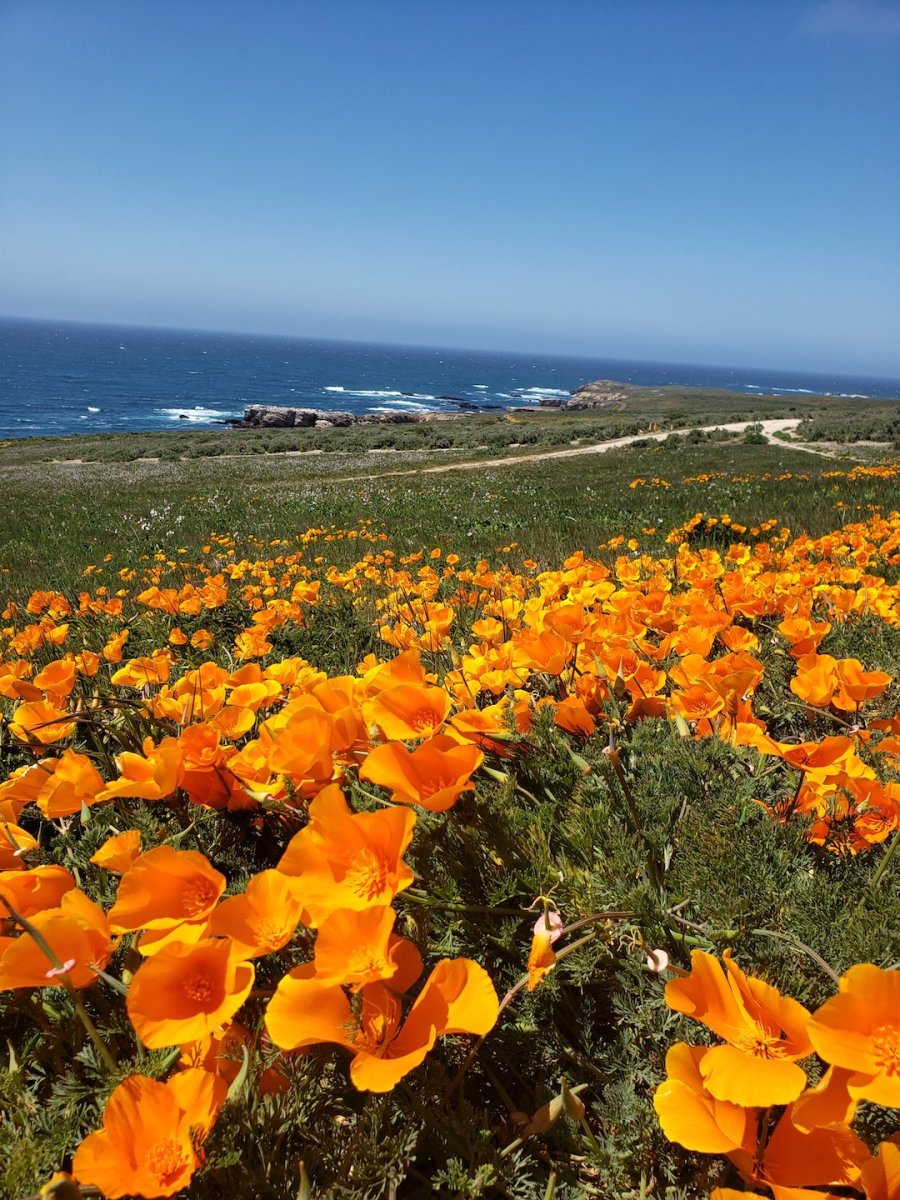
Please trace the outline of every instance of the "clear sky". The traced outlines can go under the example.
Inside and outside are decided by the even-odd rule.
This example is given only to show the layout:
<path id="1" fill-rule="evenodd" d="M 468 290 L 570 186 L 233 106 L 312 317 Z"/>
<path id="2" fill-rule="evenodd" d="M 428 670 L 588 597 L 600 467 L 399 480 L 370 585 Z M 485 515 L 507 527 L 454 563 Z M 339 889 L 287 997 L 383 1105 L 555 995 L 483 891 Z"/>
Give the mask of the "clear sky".
<path id="1" fill-rule="evenodd" d="M 0 310 L 2 314 L 402 342 L 900 375 L 900 3 L 891 0 L 229 0 L 0 0 Z"/>

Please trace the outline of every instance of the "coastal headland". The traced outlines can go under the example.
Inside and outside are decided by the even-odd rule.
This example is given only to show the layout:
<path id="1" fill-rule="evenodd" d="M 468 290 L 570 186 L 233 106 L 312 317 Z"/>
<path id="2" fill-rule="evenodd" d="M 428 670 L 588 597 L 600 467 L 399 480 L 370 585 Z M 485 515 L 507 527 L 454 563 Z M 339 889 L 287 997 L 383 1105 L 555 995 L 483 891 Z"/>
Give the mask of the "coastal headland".
<path id="1" fill-rule="evenodd" d="M 733 441 L 746 435 L 728 427 L 752 422 L 791 421 L 793 426 L 780 439 L 814 446 L 828 453 L 868 459 L 895 451 L 900 445 L 900 400 L 878 400 L 828 395 L 777 395 L 680 386 L 640 387 L 604 378 L 534 406 L 501 408 L 462 401 L 456 411 L 399 410 L 357 413 L 327 408 L 249 404 L 241 419 L 202 427 L 184 421 L 171 429 L 136 432 L 50 435 L 0 440 L 0 468 L 59 462 L 188 461 L 266 455 L 326 456 L 336 464 L 353 462 L 356 474 L 361 460 L 391 453 L 397 461 L 439 455 L 447 461 L 493 459 L 503 456 L 584 448 L 598 444 L 672 437 L 677 440 Z"/>
<path id="2" fill-rule="evenodd" d="M 760 394 L 749 398 L 743 393 L 704 388 L 686 389 L 677 385 L 657 387 L 643 387 L 619 381 L 600 379 L 572 390 L 567 397 L 555 393 L 542 395 L 532 409 L 487 403 L 480 404 L 458 396 L 444 395 L 436 399 L 453 406 L 455 410 L 405 411 L 373 411 L 361 413 L 323 408 L 256 404 L 247 405 L 242 418 L 228 419 L 222 423 L 237 429 L 280 428 L 346 428 L 356 425 L 409 425 L 456 420 L 471 414 L 494 412 L 522 414 L 539 414 L 556 410 L 570 412 L 597 411 L 620 411 L 643 402 L 662 402 L 695 394 L 701 399 L 714 400 L 719 397 L 733 397 L 764 404 L 780 399 L 774 394 Z"/>

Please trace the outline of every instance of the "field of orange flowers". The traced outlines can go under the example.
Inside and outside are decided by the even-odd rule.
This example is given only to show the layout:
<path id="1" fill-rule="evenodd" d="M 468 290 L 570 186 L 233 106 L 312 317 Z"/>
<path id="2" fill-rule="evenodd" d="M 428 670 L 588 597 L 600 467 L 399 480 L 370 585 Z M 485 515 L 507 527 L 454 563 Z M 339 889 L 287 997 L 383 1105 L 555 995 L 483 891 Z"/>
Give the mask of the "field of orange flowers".
<path id="1" fill-rule="evenodd" d="M 0 630 L 0 999 L 9 1058 L 0 1093 L 0 1177 L 9 1196 L 473 1196 L 848 1197 L 884 1200 L 900 1196 L 900 928 L 896 906 L 900 817 L 900 513 L 874 513 L 818 538 L 793 533 L 773 519 L 748 528 L 727 514 L 697 514 L 650 549 L 623 535 L 555 564 L 539 563 L 514 543 L 472 562 L 436 546 L 402 555 L 371 521 L 268 540 L 212 534 L 198 556 L 174 545 L 135 561 L 87 564 L 81 590 L 4 597 Z"/>

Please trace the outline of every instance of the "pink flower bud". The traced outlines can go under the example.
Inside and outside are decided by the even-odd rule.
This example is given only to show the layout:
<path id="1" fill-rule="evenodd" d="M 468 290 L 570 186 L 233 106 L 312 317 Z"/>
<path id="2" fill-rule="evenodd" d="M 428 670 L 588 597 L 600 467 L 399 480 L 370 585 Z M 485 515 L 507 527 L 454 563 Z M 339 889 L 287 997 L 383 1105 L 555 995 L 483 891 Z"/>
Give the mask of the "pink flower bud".
<path id="1" fill-rule="evenodd" d="M 51 979 L 68 974 L 76 965 L 76 958 L 70 958 L 63 963 L 60 967 L 52 967 L 46 972 L 45 977 Z"/>
<path id="2" fill-rule="evenodd" d="M 562 919 L 559 913 L 554 911 L 549 911 L 545 914 L 542 914 L 535 923 L 533 931 L 535 935 L 549 933 L 549 939 L 551 944 L 558 940 L 561 935 L 563 923 Z"/>

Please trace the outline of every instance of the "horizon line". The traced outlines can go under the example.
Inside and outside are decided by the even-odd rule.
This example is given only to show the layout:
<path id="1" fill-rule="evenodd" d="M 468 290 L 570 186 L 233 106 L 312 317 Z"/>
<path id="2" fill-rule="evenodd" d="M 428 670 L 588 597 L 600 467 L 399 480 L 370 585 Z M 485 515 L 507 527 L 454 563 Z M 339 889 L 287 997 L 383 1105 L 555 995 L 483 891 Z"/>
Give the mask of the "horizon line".
<path id="1" fill-rule="evenodd" d="M 698 367 L 706 369 L 743 371 L 782 372 L 826 378 L 833 375 L 884 382 L 894 384 L 900 382 L 900 375 L 881 375 L 844 370 L 813 370 L 782 365 L 774 366 L 747 365 L 652 358 L 627 358 L 614 355 L 582 354 L 503 348 L 488 349 L 465 346 L 440 345 L 428 342 L 371 341 L 355 338 L 265 332 L 207 327 L 124 323 L 112 321 L 85 320 L 69 317 L 53 317 L 0 313 L 0 322 L 17 322 L 169 333 L 207 334 L 224 337 L 232 336 L 265 338 L 275 340 L 321 342 L 352 346 L 377 346 L 389 348 L 445 351 L 478 355 L 535 354 L 539 357 L 669 367 Z"/>

